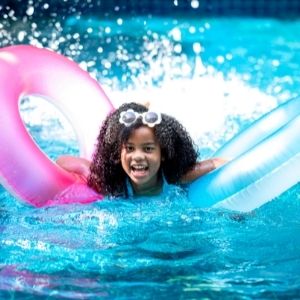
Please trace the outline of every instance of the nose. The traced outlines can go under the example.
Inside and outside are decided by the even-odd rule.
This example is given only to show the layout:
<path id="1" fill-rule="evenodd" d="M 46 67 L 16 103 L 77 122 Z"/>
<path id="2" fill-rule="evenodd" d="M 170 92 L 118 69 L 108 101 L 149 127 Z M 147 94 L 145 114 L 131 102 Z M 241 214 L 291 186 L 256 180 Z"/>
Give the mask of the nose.
<path id="1" fill-rule="evenodd" d="M 144 159 L 145 157 L 145 155 L 143 151 L 139 149 L 136 149 L 133 153 L 133 154 L 132 158 L 136 161 L 140 161 Z"/>

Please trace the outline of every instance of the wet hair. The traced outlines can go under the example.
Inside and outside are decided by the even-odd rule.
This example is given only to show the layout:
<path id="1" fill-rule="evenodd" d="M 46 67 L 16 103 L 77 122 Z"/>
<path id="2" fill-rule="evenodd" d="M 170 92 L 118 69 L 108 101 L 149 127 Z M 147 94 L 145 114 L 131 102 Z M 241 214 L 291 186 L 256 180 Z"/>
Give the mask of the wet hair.
<path id="1" fill-rule="evenodd" d="M 121 151 L 122 147 L 128 140 L 132 131 L 144 125 L 140 118 L 133 124 L 127 127 L 119 122 L 121 112 L 131 109 L 139 113 L 148 111 L 147 107 L 136 103 L 125 103 L 109 115 L 104 121 L 97 139 L 96 149 L 94 153 L 90 169 L 90 174 L 88 178 L 88 185 L 101 194 L 111 196 L 119 196 L 128 197 L 126 181 L 127 175 L 123 169 L 121 163 Z M 161 156 L 162 158 L 160 170 L 164 175 L 167 183 L 178 184 L 182 176 L 195 165 L 198 155 L 196 148 L 190 136 L 184 127 L 174 118 L 166 114 L 162 114 L 162 122 L 153 127 L 155 136 L 161 148 Z"/>

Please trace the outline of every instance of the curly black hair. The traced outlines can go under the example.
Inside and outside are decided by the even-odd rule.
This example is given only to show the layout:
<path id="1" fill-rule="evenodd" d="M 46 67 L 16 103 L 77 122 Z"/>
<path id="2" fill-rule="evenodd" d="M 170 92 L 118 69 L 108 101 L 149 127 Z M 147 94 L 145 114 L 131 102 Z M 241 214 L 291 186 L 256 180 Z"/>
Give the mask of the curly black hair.
<path id="1" fill-rule="evenodd" d="M 101 128 L 97 141 L 96 150 L 94 153 L 90 169 L 90 175 L 88 178 L 88 185 L 98 192 L 110 196 L 119 196 L 128 197 L 126 182 L 127 175 L 123 169 L 121 163 L 121 152 L 122 146 L 129 138 L 132 131 L 144 125 L 139 118 L 133 125 L 127 127 L 119 122 L 120 113 L 129 109 L 132 109 L 138 113 L 142 113 L 148 111 L 147 107 L 133 102 L 123 104 L 106 118 Z M 197 160 L 198 154 L 194 143 L 185 128 L 174 118 L 163 113 L 161 123 L 154 126 L 154 133 L 161 148 L 161 154 L 164 159 L 161 163 L 161 171 L 164 175 L 167 183 L 178 184 L 182 176 L 194 166 Z"/>

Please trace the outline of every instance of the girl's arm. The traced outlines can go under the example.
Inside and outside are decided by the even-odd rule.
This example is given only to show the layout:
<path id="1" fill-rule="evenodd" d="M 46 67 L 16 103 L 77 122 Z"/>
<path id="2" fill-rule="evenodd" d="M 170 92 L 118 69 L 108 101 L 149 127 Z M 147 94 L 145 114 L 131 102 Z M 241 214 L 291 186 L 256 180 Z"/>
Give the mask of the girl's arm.
<path id="1" fill-rule="evenodd" d="M 189 183 L 202 176 L 214 170 L 222 165 L 227 162 L 229 161 L 223 158 L 212 158 L 210 159 L 199 162 L 197 162 L 195 166 L 189 171 L 184 175 L 181 178 L 180 183 L 184 184 Z"/>
<path id="2" fill-rule="evenodd" d="M 78 175 L 86 181 L 90 173 L 90 161 L 84 158 L 67 155 L 63 155 L 65 156 L 60 156 L 56 161 L 57 164 L 64 169 L 69 172 L 74 173 Z"/>

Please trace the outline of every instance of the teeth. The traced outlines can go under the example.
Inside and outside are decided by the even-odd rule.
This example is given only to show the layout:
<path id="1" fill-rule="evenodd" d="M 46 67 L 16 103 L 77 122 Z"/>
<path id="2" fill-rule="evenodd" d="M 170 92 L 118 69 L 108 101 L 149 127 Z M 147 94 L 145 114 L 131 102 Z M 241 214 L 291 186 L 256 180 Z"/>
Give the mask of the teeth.
<path id="1" fill-rule="evenodd" d="M 146 170 L 147 167 L 145 166 L 132 166 L 132 169 L 139 170 Z"/>

